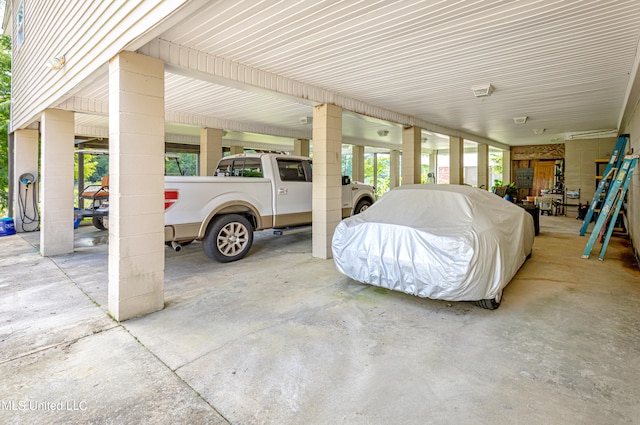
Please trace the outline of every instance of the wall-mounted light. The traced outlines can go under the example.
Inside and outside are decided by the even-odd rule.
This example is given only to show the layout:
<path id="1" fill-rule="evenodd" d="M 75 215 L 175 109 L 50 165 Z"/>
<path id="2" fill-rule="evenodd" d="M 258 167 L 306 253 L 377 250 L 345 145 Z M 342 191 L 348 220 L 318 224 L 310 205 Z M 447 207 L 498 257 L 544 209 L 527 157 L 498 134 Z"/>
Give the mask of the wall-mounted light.
<path id="1" fill-rule="evenodd" d="M 494 90 L 494 87 L 490 84 L 480 86 L 474 87 L 473 86 L 472 90 L 475 97 L 487 97 L 491 95 Z"/>
<path id="2" fill-rule="evenodd" d="M 523 116 L 521 117 L 514 117 L 513 120 L 515 124 L 522 124 L 526 123 L 526 122 L 528 118 L 527 116 Z"/>
<path id="3" fill-rule="evenodd" d="M 389 131 L 385 129 L 379 129 L 378 131 L 377 129 L 377 133 L 380 137 L 384 137 L 388 135 L 389 133 Z"/>
<path id="4" fill-rule="evenodd" d="M 47 60 L 46 65 L 48 67 L 53 70 L 58 70 L 62 68 L 65 64 L 66 63 L 66 59 L 64 55 L 59 55 L 61 56 L 53 57 Z"/>
<path id="5" fill-rule="evenodd" d="M 306 116 L 304 117 L 300 117 L 299 119 L 299 123 L 302 125 L 307 125 L 312 123 L 313 119 L 313 117 Z"/>

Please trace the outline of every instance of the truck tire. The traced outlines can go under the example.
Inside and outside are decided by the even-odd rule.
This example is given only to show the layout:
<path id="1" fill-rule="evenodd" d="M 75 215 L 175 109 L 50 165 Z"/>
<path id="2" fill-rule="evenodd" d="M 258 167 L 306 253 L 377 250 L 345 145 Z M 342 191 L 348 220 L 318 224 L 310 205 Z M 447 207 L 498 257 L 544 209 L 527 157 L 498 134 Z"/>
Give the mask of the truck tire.
<path id="1" fill-rule="evenodd" d="M 372 204 L 368 199 L 361 199 L 357 204 L 355 209 L 354 210 L 354 215 L 356 215 L 364 211 L 369 208 Z"/>
<path id="2" fill-rule="evenodd" d="M 240 260 L 246 255 L 252 246 L 253 238 L 253 229 L 250 222 L 246 218 L 241 215 L 235 214 L 227 214 L 216 218 L 209 227 L 203 241 L 203 248 L 206 254 L 212 259 L 216 261 L 225 263 Z"/>
<path id="3" fill-rule="evenodd" d="M 106 227 L 104 226 L 103 219 L 102 217 L 92 217 L 92 223 L 97 229 L 102 230 L 106 230 Z"/>

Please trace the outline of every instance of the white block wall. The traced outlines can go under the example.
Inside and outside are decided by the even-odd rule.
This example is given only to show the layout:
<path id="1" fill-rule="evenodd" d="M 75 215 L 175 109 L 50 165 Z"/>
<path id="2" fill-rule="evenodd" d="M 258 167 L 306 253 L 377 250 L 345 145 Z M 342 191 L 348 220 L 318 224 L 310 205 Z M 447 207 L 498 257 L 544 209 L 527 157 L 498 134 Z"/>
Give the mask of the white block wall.
<path id="1" fill-rule="evenodd" d="M 450 142 L 449 144 L 450 148 L 450 184 L 457 184 L 459 185 L 464 183 L 464 160 L 463 162 L 464 154 L 464 139 L 453 136 L 449 136 Z"/>
<path id="2" fill-rule="evenodd" d="M 421 129 L 417 127 L 412 127 L 407 129 L 403 129 L 402 136 L 402 185 L 413 184 L 417 184 L 421 183 Z"/>
<path id="3" fill-rule="evenodd" d="M 490 190 L 489 177 L 489 169 L 488 165 L 489 159 L 489 145 L 480 143 L 478 146 L 478 150 L 477 154 L 478 158 L 478 181 L 477 183 L 478 187 L 481 187 L 486 190 Z"/>
<path id="4" fill-rule="evenodd" d="M 73 214 L 74 195 L 74 112 L 49 109 L 43 112 L 41 116 L 42 147 L 41 158 L 42 173 L 40 182 L 42 195 L 41 204 L 41 218 L 40 251 L 43 256 L 59 255 L 73 252 L 74 242 Z"/>
<path id="5" fill-rule="evenodd" d="M 205 176 L 212 176 L 218 163 L 222 158 L 222 129 L 206 128 L 202 128 L 200 132 L 200 175 Z"/>
<path id="6" fill-rule="evenodd" d="M 38 229 L 38 222 L 30 223 L 31 219 L 36 218 L 38 213 L 34 208 L 33 200 L 33 196 L 37 195 L 39 182 L 34 185 L 30 185 L 27 190 L 26 186 L 21 184 L 19 178 L 23 173 L 29 173 L 39 179 L 38 160 L 38 149 L 39 145 L 38 140 L 39 135 L 37 130 L 31 129 L 15 130 L 14 143 L 14 154 L 15 158 L 14 179 L 14 196 L 13 203 L 14 207 L 13 216 L 15 228 L 16 232 L 31 231 Z M 23 224 L 23 215 L 25 219 Z"/>
<path id="7" fill-rule="evenodd" d="M 313 186 L 312 209 L 312 256 L 324 259 L 332 258 L 331 243 L 334 231 L 341 219 L 342 192 L 341 181 L 342 114 L 342 108 L 327 104 L 314 107 L 313 120 Z"/>
<path id="8" fill-rule="evenodd" d="M 109 240 L 109 311 L 119 321 L 162 309 L 164 304 L 163 288 L 164 284 L 164 64 L 161 60 L 129 52 L 123 52 L 109 62 L 109 90 L 110 156 L 109 163 L 110 185 Z"/>

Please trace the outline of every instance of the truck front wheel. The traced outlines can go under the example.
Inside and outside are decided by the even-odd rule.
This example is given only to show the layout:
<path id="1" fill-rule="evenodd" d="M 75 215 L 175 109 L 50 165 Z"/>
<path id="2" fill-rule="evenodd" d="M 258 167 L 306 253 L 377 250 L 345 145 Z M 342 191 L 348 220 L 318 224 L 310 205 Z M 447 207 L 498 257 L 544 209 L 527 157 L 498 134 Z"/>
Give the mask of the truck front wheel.
<path id="1" fill-rule="evenodd" d="M 218 217 L 214 220 L 210 226 L 203 240 L 203 248 L 205 252 L 210 258 L 219 262 L 229 262 L 236 261 L 244 257 L 251 248 L 253 240 L 253 230 L 249 221 L 243 216 L 236 214 L 229 214 Z"/>
<path id="2" fill-rule="evenodd" d="M 354 210 L 354 215 L 360 214 L 362 212 L 369 208 L 372 204 L 368 199 L 361 199 L 357 204 L 355 209 Z"/>

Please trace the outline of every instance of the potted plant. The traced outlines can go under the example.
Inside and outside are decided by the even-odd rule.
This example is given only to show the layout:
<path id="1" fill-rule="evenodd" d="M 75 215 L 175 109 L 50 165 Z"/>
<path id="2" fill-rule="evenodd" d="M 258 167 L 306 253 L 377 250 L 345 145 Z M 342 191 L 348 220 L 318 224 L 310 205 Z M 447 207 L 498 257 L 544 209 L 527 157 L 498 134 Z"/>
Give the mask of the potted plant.
<path id="1" fill-rule="evenodd" d="M 512 202 L 515 202 L 518 194 L 518 189 L 514 182 L 510 182 L 506 187 L 505 199 Z"/>

